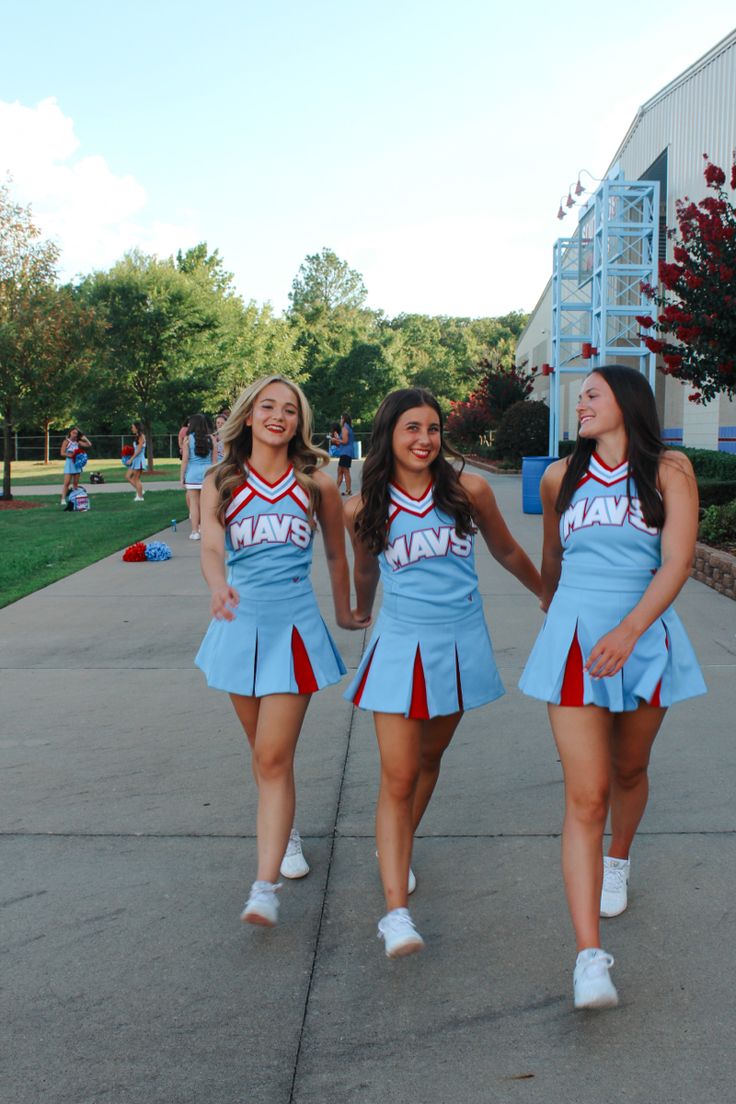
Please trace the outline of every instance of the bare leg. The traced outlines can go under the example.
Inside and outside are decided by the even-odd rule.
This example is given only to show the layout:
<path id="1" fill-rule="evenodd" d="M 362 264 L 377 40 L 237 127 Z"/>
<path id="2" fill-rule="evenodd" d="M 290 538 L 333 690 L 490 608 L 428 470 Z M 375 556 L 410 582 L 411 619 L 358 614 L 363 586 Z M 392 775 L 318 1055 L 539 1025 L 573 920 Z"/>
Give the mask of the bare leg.
<path id="1" fill-rule="evenodd" d="M 260 699 L 231 694 L 232 702 L 253 750 L 253 770 L 259 790 L 257 823 L 258 855 L 257 880 L 276 882 L 293 823 L 295 804 L 294 757 L 298 738 L 311 695 L 278 694 L 266 696 Z"/>
<path id="2" fill-rule="evenodd" d="M 61 501 L 64 502 L 69 491 L 70 486 L 72 477 L 71 474 L 65 474 L 63 481 L 63 488 L 61 497 Z"/>
<path id="3" fill-rule="evenodd" d="M 349 497 L 352 493 L 351 469 L 349 468 L 343 468 L 344 473 L 346 493 Z"/>
<path id="4" fill-rule="evenodd" d="M 612 727 L 612 716 L 609 711 L 596 706 L 568 707 L 549 705 L 548 710 L 553 733 L 563 767 L 565 787 L 565 813 L 562 836 L 562 866 L 568 904 L 579 950 L 600 946 L 600 926 L 599 915 L 602 878 L 602 840 L 607 818 L 611 770 L 609 740 Z"/>
<path id="5" fill-rule="evenodd" d="M 633 839 L 646 807 L 649 791 L 647 770 L 654 740 L 664 719 L 666 709 L 642 704 L 636 711 L 623 713 L 616 716 L 610 741 L 610 748 L 612 768 L 611 779 L 611 823 L 612 837 L 608 853 L 612 858 L 627 859 Z"/>
<path id="6" fill-rule="evenodd" d="M 421 721 L 408 719 L 400 714 L 373 713 L 381 761 L 380 787 L 376 812 L 376 840 L 387 911 L 407 906 L 408 898 L 407 888 L 413 838 L 412 810 L 420 767 Z"/>
<path id="7" fill-rule="evenodd" d="M 341 486 L 343 481 L 345 469 L 338 464 L 336 479 L 336 483 L 338 490 Z"/>
<path id="8" fill-rule="evenodd" d="M 186 498 L 188 507 L 192 533 L 198 532 L 200 527 L 200 493 L 198 490 L 186 489 Z"/>
<path id="9" fill-rule="evenodd" d="M 462 716 L 461 711 L 451 715 L 436 717 L 428 721 L 422 722 L 420 772 L 414 796 L 412 811 L 413 832 L 416 832 L 429 803 L 439 777 L 442 757 L 451 741 Z"/>

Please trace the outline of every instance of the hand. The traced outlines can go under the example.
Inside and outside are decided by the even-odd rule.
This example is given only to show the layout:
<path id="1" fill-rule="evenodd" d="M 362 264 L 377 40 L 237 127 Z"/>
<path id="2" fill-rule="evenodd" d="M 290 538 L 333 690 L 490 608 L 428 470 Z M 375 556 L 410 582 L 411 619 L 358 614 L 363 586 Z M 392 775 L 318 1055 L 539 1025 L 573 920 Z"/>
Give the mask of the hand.
<path id="1" fill-rule="evenodd" d="M 598 640 L 592 649 L 585 663 L 585 668 L 592 678 L 596 679 L 613 676 L 619 672 L 630 655 L 639 635 L 622 623 Z"/>
<path id="2" fill-rule="evenodd" d="M 235 617 L 234 609 L 239 605 L 239 594 L 235 589 L 227 584 L 222 584 L 211 591 L 211 599 L 210 612 L 215 619 L 220 620 L 233 621 Z"/>
<path id="3" fill-rule="evenodd" d="M 372 623 L 372 618 L 370 614 L 364 615 L 362 611 L 352 610 L 345 615 L 338 616 L 336 619 L 339 626 L 344 629 L 357 631 L 368 628 Z"/>

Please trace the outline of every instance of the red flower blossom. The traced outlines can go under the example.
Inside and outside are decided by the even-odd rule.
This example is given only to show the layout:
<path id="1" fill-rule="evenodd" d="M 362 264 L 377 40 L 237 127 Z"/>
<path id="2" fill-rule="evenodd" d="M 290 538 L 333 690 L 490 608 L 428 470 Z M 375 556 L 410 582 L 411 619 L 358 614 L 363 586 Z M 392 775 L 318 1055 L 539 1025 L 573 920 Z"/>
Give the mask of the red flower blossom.
<path id="1" fill-rule="evenodd" d="M 635 316 L 635 320 L 643 329 L 648 329 L 655 325 L 654 319 L 648 315 L 642 316 Z"/>
<path id="2" fill-rule="evenodd" d="M 681 266 L 664 262 L 660 262 L 659 267 L 659 277 L 662 283 L 669 289 L 673 289 L 683 273 Z"/>
<path id="3" fill-rule="evenodd" d="M 681 367 L 684 358 L 678 354 L 664 354 L 664 361 L 668 369 L 675 370 Z"/>
<path id="4" fill-rule="evenodd" d="M 644 344 L 649 350 L 651 352 L 657 354 L 662 352 L 665 347 L 664 343 L 648 336 L 643 336 L 642 340 Z"/>
<path id="5" fill-rule="evenodd" d="M 721 188 L 725 182 L 726 177 L 724 171 L 718 166 L 708 161 L 704 174 L 706 182 L 709 186 Z"/>
<path id="6" fill-rule="evenodd" d="M 736 191 L 736 161 L 734 161 L 731 172 L 730 185 L 731 189 Z"/>
<path id="7" fill-rule="evenodd" d="M 696 392 L 691 393 L 688 397 L 688 401 L 695 403 L 700 403 L 702 398 L 701 392 Z"/>

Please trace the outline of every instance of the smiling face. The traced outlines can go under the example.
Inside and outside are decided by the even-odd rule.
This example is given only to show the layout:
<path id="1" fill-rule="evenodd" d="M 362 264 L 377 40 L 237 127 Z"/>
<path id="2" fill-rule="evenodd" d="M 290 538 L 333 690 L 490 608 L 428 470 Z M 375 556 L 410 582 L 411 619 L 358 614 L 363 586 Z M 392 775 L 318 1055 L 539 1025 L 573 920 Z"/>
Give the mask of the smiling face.
<path id="1" fill-rule="evenodd" d="M 436 412 L 432 407 L 424 405 L 406 410 L 397 420 L 392 435 L 392 449 L 394 461 L 395 473 L 399 479 L 401 470 L 416 475 L 426 472 L 439 455 L 441 448 L 441 433 L 440 420 Z"/>
<path id="2" fill-rule="evenodd" d="M 576 407 L 576 413 L 579 424 L 579 436 L 586 439 L 599 439 L 603 434 L 620 432 L 623 428 L 624 422 L 621 410 L 608 383 L 600 374 L 593 372 L 584 380 Z"/>
<path id="3" fill-rule="evenodd" d="M 287 385 L 277 382 L 268 385 L 257 395 L 250 413 L 247 417 L 245 424 L 251 428 L 253 440 L 271 447 L 275 446 L 280 447 L 288 444 L 295 436 L 299 427 L 299 407 L 297 397 Z"/>

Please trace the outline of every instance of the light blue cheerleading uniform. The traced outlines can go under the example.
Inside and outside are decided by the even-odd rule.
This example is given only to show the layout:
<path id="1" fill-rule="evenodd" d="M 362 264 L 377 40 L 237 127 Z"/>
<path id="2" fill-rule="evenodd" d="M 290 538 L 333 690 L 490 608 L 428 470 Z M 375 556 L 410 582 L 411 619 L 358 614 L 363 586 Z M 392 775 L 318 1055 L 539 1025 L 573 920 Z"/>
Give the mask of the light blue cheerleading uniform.
<path id="1" fill-rule="evenodd" d="M 78 443 L 67 438 L 67 453 L 65 453 L 65 460 L 63 472 L 64 475 L 71 474 L 69 475 L 79 474 L 80 470 L 76 465 L 75 460 L 68 456 L 68 450 L 72 449 L 73 450 L 81 447 Z"/>
<path id="2" fill-rule="evenodd" d="M 212 442 L 210 438 L 210 450 L 206 457 L 196 456 L 195 447 L 196 442 L 194 434 L 190 434 L 188 440 L 188 460 L 184 476 L 184 487 L 190 489 L 201 489 L 203 480 L 207 471 L 212 465 Z"/>
<path id="3" fill-rule="evenodd" d="M 140 452 L 135 456 L 133 458 L 129 466 L 133 470 L 143 470 L 146 464 L 145 445 L 144 445 Z M 137 449 L 137 441 L 135 446 Z"/>
<path id="4" fill-rule="evenodd" d="M 321 616 L 310 581 L 314 529 L 308 519 L 308 493 L 297 483 L 292 466 L 276 483 L 270 484 L 249 467 L 245 480 L 234 492 L 225 516 L 228 583 L 238 591 L 240 598 L 233 621 L 212 619 L 194 663 L 205 673 L 209 687 L 232 693 L 257 697 L 278 693 L 310 693 L 339 681 L 346 670 L 335 644 Z"/>
<path id="5" fill-rule="evenodd" d="M 705 693 L 707 689 L 686 631 L 673 607 L 668 607 L 640 637 L 621 671 L 611 677 L 592 679 L 583 665 L 598 640 L 618 625 L 638 603 L 661 564 L 661 532 L 646 525 L 633 480 L 629 480 L 630 499 L 627 494 L 627 463 L 611 469 L 594 453 L 587 472 L 576 488 L 570 504 L 560 520 L 560 536 L 563 549 L 562 569 L 559 584 L 518 685 L 526 695 L 556 704 L 571 705 L 596 704 L 613 712 L 634 711 L 642 702 L 664 706 Z"/>
<path id="6" fill-rule="evenodd" d="M 384 598 L 369 645 L 345 697 L 360 708 L 424 719 L 478 707 L 504 694 L 483 613 L 474 561 L 473 536 L 457 536 L 453 519 L 434 506 L 432 484 L 420 499 L 415 499 L 391 483 L 387 548 L 378 555 Z"/>

